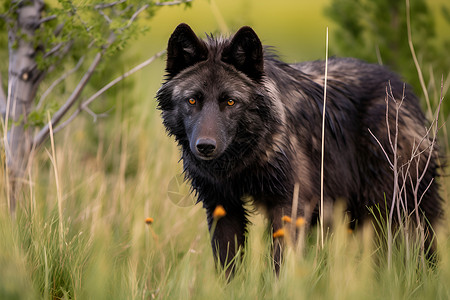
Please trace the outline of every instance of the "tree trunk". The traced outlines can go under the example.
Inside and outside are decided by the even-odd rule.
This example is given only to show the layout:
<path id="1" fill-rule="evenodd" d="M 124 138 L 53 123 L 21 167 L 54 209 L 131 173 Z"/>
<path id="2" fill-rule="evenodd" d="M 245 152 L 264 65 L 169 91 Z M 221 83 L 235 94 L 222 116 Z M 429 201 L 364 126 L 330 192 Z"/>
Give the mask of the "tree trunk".
<path id="1" fill-rule="evenodd" d="M 34 40 L 35 31 L 39 28 L 41 20 L 41 14 L 44 7 L 43 0 L 19 1 L 16 12 L 17 14 L 17 20 L 9 30 L 9 53 L 8 94 L 5 112 L 5 119 L 9 124 L 5 146 L 6 162 L 9 178 L 9 192 L 10 210 L 13 212 L 25 186 L 27 169 L 32 149 L 33 137 L 32 129 L 27 124 L 27 119 L 34 106 L 34 101 L 39 84 L 44 76 L 44 72 L 38 69 L 35 59 L 38 50 Z"/>

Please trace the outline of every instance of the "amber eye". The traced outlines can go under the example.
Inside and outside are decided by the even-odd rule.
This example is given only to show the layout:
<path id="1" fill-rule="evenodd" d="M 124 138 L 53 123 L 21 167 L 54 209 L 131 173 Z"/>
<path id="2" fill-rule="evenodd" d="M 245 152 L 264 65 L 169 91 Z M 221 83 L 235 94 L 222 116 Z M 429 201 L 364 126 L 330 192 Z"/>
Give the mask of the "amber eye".
<path id="1" fill-rule="evenodd" d="M 189 100 L 188 98 L 188 103 L 192 105 L 195 105 L 196 104 L 196 100 L 194 98 L 190 98 Z"/>
<path id="2" fill-rule="evenodd" d="M 227 102 L 228 107 L 229 106 L 233 106 L 235 103 L 235 101 L 231 99 L 230 98 Z"/>

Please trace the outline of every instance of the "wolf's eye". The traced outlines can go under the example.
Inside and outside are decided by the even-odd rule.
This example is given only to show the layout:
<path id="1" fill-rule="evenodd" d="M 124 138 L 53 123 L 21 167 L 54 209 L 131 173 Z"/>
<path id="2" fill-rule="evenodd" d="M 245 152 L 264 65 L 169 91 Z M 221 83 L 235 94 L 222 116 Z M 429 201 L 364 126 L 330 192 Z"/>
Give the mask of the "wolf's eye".
<path id="1" fill-rule="evenodd" d="M 189 104 L 194 105 L 196 104 L 196 99 L 192 98 L 189 98 L 188 101 Z"/>
<path id="2" fill-rule="evenodd" d="M 231 99 L 230 98 L 227 102 L 228 107 L 229 106 L 231 106 L 235 105 L 235 101 Z"/>

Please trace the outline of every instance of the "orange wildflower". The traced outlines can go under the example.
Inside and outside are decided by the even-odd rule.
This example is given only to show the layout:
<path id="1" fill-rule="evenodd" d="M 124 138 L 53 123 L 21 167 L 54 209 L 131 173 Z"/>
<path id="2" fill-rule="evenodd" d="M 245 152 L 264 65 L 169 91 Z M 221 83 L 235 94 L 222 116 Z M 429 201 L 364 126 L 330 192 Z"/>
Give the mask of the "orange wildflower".
<path id="1" fill-rule="evenodd" d="M 217 205 L 213 213 L 213 218 L 215 219 L 219 219 L 225 216 L 226 214 L 226 212 L 223 206 L 221 205 Z"/>
<path id="2" fill-rule="evenodd" d="M 150 217 L 149 217 L 145 219 L 145 223 L 149 225 L 153 223 L 154 221 L 154 219 Z"/>
<path id="3" fill-rule="evenodd" d="M 283 215 L 282 219 L 281 217 L 282 221 L 289 223 L 291 223 L 291 221 L 292 221 L 290 217 L 285 215 L 284 217 Z"/>
<path id="4" fill-rule="evenodd" d="M 296 221 L 296 227 L 302 227 L 306 222 L 305 218 L 301 217 L 298 217 Z"/>
<path id="5" fill-rule="evenodd" d="M 283 228 L 282 228 L 280 229 L 279 229 L 275 232 L 273 234 L 273 238 L 283 237 L 285 234 L 285 232 Z"/>

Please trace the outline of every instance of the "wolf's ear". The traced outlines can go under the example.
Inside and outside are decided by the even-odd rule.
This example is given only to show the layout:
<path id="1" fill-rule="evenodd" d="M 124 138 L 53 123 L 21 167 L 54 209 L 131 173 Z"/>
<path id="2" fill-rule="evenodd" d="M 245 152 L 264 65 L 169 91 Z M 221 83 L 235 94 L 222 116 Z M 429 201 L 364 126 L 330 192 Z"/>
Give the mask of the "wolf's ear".
<path id="1" fill-rule="evenodd" d="M 182 23 L 178 25 L 172 34 L 168 42 L 166 70 L 170 78 L 176 76 L 180 71 L 201 61 L 206 60 L 207 56 L 207 48 L 203 41 L 201 41 L 187 24 Z"/>
<path id="2" fill-rule="evenodd" d="M 260 40 L 251 27 L 244 26 L 235 34 L 230 43 L 222 52 L 222 61 L 230 64 L 237 68 L 237 69 L 256 81 L 260 80 L 263 74 L 264 68 L 263 48 Z"/>

